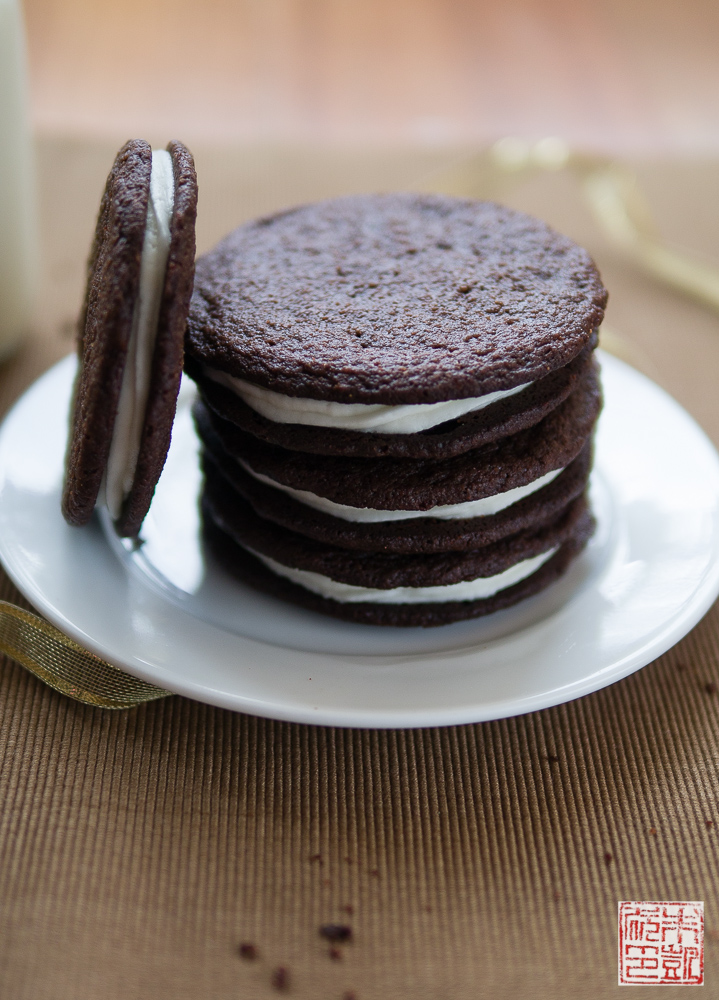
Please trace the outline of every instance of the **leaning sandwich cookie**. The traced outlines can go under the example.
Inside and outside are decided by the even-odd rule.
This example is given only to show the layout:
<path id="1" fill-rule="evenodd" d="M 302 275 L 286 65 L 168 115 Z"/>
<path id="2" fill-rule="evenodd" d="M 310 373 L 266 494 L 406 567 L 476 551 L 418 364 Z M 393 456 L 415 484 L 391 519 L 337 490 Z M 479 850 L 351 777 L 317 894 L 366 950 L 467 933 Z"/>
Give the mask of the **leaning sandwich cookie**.
<path id="1" fill-rule="evenodd" d="M 120 535 L 136 536 L 146 514 L 167 455 L 182 371 L 184 334 L 194 275 L 197 184 L 192 154 L 179 142 L 170 142 L 166 150 L 153 151 L 143 140 L 131 140 L 118 152 L 104 192 L 88 266 L 88 280 L 79 334 L 79 368 L 75 387 L 62 509 L 69 524 L 85 525 L 97 503 L 105 503 Z"/>

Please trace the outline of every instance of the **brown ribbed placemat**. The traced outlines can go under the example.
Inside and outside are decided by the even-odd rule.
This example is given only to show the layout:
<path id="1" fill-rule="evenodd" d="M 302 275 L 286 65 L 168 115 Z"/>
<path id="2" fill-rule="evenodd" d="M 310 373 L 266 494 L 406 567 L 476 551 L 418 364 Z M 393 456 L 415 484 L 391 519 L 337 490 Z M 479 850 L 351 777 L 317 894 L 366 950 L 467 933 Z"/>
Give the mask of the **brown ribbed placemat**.
<path id="1" fill-rule="evenodd" d="M 109 712 L 79 704 L 51 690 L 14 663 L 0 661 L 0 1000 L 260 1000 L 283 995 L 270 984 L 274 968 L 289 969 L 289 996 L 335 1000 L 352 991 L 359 1000 L 431 1000 L 604 998 L 616 993 L 616 904 L 619 899 L 704 899 L 706 906 L 706 983 L 710 997 L 719 983 L 719 692 L 719 606 L 689 636 L 657 662 L 608 689 L 566 705 L 514 719 L 457 728 L 381 732 L 316 728 L 261 720 L 170 697 L 127 711 Z M 610 322 L 627 344 L 631 359 L 665 384 L 719 441 L 719 324 L 715 315 L 644 278 L 601 241 L 572 182 L 558 173 L 534 180 L 510 195 L 511 203 L 542 215 L 591 247 L 611 289 Z M 430 162 L 409 154 L 357 155 L 198 150 L 204 246 L 241 217 L 294 201 L 349 189 L 407 187 Z M 49 281 L 41 336 L 0 373 L 0 406 L 69 346 L 68 324 L 80 296 L 84 256 L 101 187 L 115 147 L 46 141 L 40 162 Z M 643 175 L 669 235 L 708 256 L 717 251 L 716 163 L 646 166 Z M 350 924 L 355 938 L 331 958 L 318 926 L 329 922 Z M 0 598 L 24 605 L 7 579 L 0 576 Z M 242 959 L 236 949 L 242 941 L 257 945 L 259 959 Z"/>
<path id="2" fill-rule="evenodd" d="M 616 985 L 616 904 L 619 899 L 704 899 L 707 924 L 706 982 L 715 989 L 719 972 L 719 693 L 719 609 L 718 605 L 684 641 L 649 667 L 605 690 L 562 706 L 514 719 L 454 728 L 382 732 L 309 727 L 252 718 L 173 697 L 118 714 L 80 705 L 50 690 L 20 667 L 5 661 L 0 678 L 0 995 L 17 1000 L 171 1000 L 278 997 L 270 981 L 276 966 L 288 968 L 292 997 L 340 999 L 350 989 L 359 998 L 597 998 L 613 995 Z M 333 959 L 317 928 L 328 922 L 351 924 L 354 939 Z M 250 962 L 237 954 L 241 941 L 256 944 L 260 958 Z M 18 599 L 5 580 L 0 597 Z"/>

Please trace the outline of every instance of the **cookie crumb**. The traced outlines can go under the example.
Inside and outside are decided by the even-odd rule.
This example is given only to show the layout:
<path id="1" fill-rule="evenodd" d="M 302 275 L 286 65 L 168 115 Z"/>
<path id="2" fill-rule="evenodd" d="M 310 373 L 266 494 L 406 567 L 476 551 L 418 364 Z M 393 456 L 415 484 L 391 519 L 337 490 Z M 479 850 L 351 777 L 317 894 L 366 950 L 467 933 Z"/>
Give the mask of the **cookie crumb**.
<path id="1" fill-rule="evenodd" d="M 238 951 L 241 957 L 248 960 L 256 960 L 259 956 L 259 949 L 253 944 L 248 942 L 244 942 L 239 945 Z"/>
<path id="2" fill-rule="evenodd" d="M 289 973 L 287 968 L 283 966 L 279 966 L 273 971 L 272 976 L 271 983 L 274 988 L 278 990 L 283 990 L 288 988 L 289 984 Z"/>
<path id="3" fill-rule="evenodd" d="M 339 924 L 327 924 L 320 927 L 320 933 L 326 940 L 334 942 L 342 942 L 350 940 L 352 936 L 351 926 Z"/>
<path id="4" fill-rule="evenodd" d="M 712 820 L 707 819 L 705 822 L 706 827 L 709 828 L 713 827 L 714 824 Z"/>
<path id="5" fill-rule="evenodd" d="M 333 947 L 328 950 L 328 954 L 331 959 L 335 960 L 339 960 L 343 957 L 339 948 Z"/>
<path id="6" fill-rule="evenodd" d="M 349 915 L 353 914 L 354 910 L 353 906 L 350 904 L 345 904 L 342 908 L 343 912 L 344 912 Z"/>
<path id="7" fill-rule="evenodd" d="M 605 852 L 604 856 L 604 860 L 607 865 L 609 865 L 613 860 L 613 855 L 609 852 Z"/>
<path id="8" fill-rule="evenodd" d="M 320 853 L 317 853 L 309 856 L 309 862 L 318 862 L 321 866 L 323 863 L 322 857 Z"/>
<path id="9" fill-rule="evenodd" d="M 650 835 L 655 836 L 657 835 L 657 831 L 655 827 L 650 827 L 648 831 Z"/>
<path id="10" fill-rule="evenodd" d="M 558 763 L 560 760 L 559 756 L 554 754 L 548 754 L 544 756 L 546 760 L 551 763 Z"/>
<path id="11" fill-rule="evenodd" d="M 357 994 L 353 991 L 346 991 L 343 995 L 342 1000 L 358 1000 Z"/>
<path id="12" fill-rule="evenodd" d="M 704 685 L 704 689 L 707 694 L 712 695 L 716 694 L 717 690 L 717 685 L 713 682 L 709 682 Z"/>

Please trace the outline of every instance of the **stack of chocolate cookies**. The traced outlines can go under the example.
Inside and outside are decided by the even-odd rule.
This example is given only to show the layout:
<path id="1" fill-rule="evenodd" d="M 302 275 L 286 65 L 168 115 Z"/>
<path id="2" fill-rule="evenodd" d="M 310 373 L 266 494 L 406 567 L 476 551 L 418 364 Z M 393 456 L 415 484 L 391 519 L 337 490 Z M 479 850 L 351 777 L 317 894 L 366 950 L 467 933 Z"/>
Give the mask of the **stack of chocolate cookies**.
<path id="1" fill-rule="evenodd" d="M 594 526 L 586 497 L 594 427 L 601 403 L 594 351 L 607 295 L 586 251 L 533 218 L 490 203 L 410 194 L 345 198 L 292 210 L 242 226 L 197 262 L 186 340 L 186 368 L 201 390 L 195 411 L 206 480 L 201 504 L 208 542 L 232 573 L 277 596 L 344 619 L 382 625 L 433 626 L 485 614 L 520 601 L 557 579 L 589 539 Z"/>

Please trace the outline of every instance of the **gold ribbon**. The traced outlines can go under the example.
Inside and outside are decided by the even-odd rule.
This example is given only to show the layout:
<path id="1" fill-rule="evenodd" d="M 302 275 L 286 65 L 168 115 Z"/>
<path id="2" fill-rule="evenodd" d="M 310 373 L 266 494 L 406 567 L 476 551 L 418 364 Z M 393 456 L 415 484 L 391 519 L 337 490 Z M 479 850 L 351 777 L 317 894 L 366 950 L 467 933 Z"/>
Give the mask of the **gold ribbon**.
<path id="1" fill-rule="evenodd" d="M 549 137 L 533 144 L 517 138 L 505 138 L 479 153 L 430 178 L 424 186 L 428 190 L 468 197 L 499 198 L 520 180 L 540 171 L 567 169 L 576 175 L 596 222 L 610 242 L 649 275 L 713 309 L 719 310 L 719 271 L 672 249 L 657 233 L 648 204 L 641 193 L 637 175 L 629 166 L 604 157 L 573 151 L 564 141 Z M 127 708 L 169 695 L 167 691 L 133 677 L 87 651 L 43 619 L 9 603 L 0 601 L 0 651 L 15 660 L 51 687 L 85 704 L 114 709 Z M 631 351 L 619 336 L 603 328 L 600 344 L 611 352 L 632 362 Z"/>
<path id="2" fill-rule="evenodd" d="M 124 709 L 166 696 L 170 693 L 124 672 L 84 649 L 45 620 L 5 601 L 0 601 L 0 651 L 19 663 L 52 688 L 81 702 L 102 708 Z"/>
<path id="3" fill-rule="evenodd" d="M 658 234 L 649 204 L 643 195 L 637 172 L 627 164 L 603 156 L 589 154 L 574 150 L 560 138 L 546 138 L 532 144 L 519 138 L 508 137 L 500 140 L 488 149 L 462 160 L 428 179 L 425 189 L 466 197 L 499 198 L 519 181 L 541 171 L 567 170 L 577 177 L 586 201 L 596 222 L 610 243 L 650 276 L 714 310 L 719 311 L 719 270 L 674 249 Z"/>

